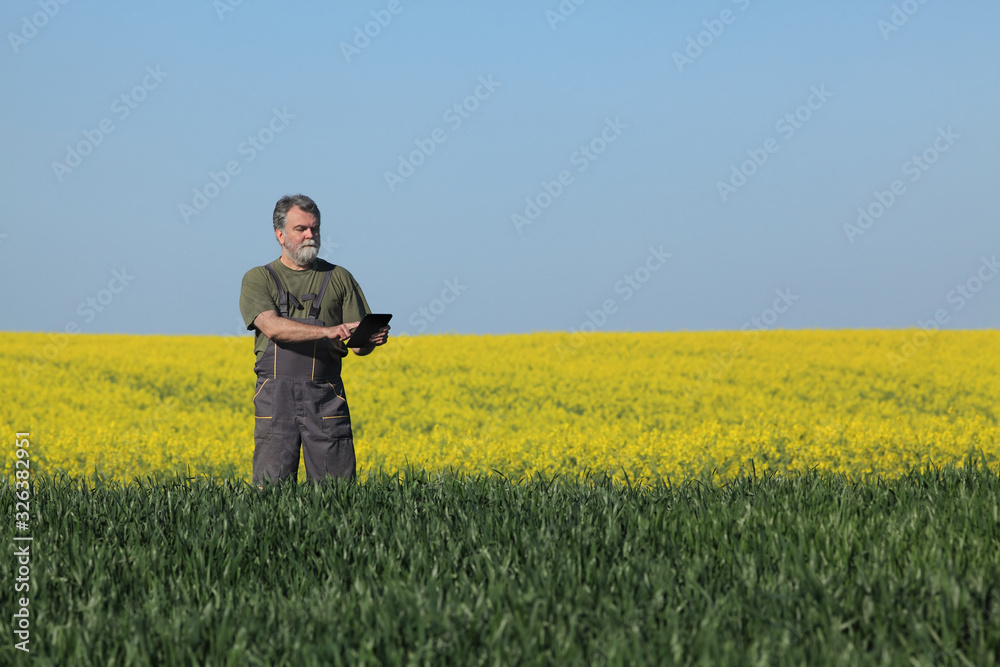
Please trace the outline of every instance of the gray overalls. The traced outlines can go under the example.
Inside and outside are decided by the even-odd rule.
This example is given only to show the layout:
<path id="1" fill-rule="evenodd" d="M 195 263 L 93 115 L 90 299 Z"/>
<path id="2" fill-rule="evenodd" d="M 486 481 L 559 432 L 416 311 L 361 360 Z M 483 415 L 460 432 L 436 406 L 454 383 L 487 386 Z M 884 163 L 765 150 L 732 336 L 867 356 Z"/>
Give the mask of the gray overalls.
<path id="1" fill-rule="evenodd" d="M 260 486 L 265 479 L 277 481 L 296 476 L 301 443 L 308 481 L 318 481 L 326 477 L 354 478 L 356 465 L 350 417 L 341 375 L 341 357 L 331 347 L 328 339 L 294 343 L 279 343 L 269 340 L 264 353 L 255 366 L 257 381 L 254 399 L 255 417 L 255 449 L 253 457 L 253 483 Z M 319 293 L 296 296 L 287 292 L 271 265 L 264 265 L 275 280 L 279 296 L 280 317 L 288 317 L 290 299 L 296 308 L 304 309 L 302 302 L 311 300 L 308 317 L 290 319 L 312 325 L 327 326 L 319 317 L 321 303 L 330 280 L 331 270 L 324 273 Z"/>

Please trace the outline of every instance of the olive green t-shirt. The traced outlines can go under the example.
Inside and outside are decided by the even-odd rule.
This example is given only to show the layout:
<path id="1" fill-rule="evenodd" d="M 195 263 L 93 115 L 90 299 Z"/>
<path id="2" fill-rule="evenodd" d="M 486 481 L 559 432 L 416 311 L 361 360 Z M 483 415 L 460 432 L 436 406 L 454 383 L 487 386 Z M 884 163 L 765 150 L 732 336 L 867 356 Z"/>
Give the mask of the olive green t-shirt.
<path id="1" fill-rule="evenodd" d="M 319 319 L 327 326 L 334 326 L 347 322 L 359 321 L 371 312 L 361 289 L 351 273 L 341 266 L 335 266 L 324 260 L 317 258 L 310 269 L 298 271 L 290 269 L 278 259 L 270 263 L 279 276 L 286 291 L 298 297 L 305 294 L 318 294 L 323 273 L 331 269 L 330 282 L 320 306 Z M 240 310 L 247 328 L 255 331 L 255 353 L 260 361 L 269 339 L 253 326 L 254 319 L 261 313 L 267 311 L 279 312 L 279 297 L 277 287 L 271 274 L 261 265 L 248 271 L 243 277 L 240 296 Z M 289 298 L 289 318 L 307 318 L 311 300 L 303 301 L 303 309 L 297 309 Z M 342 357 L 348 355 L 348 350 L 340 341 L 330 340 L 331 352 Z"/>

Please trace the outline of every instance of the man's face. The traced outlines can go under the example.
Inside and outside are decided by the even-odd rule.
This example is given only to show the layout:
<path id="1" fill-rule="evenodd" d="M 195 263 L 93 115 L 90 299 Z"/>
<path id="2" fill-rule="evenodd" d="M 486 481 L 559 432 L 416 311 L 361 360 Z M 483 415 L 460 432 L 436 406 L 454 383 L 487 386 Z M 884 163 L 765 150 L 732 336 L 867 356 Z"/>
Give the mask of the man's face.
<path id="1" fill-rule="evenodd" d="M 286 224 L 284 230 L 276 230 L 277 239 L 293 262 L 300 266 L 306 267 L 310 265 L 318 254 L 320 246 L 320 235 L 319 226 L 314 215 L 306 212 L 294 205 L 286 214 Z"/>

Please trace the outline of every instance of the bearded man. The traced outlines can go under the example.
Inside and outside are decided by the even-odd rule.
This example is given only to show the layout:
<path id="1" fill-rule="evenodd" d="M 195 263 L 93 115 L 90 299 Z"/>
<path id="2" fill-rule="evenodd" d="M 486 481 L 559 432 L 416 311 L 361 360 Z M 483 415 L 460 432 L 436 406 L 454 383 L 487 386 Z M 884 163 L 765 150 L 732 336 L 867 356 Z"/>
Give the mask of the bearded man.
<path id="1" fill-rule="evenodd" d="M 253 468 L 253 482 L 260 487 L 266 481 L 296 480 L 301 445 L 308 481 L 319 481 L 329 478 L 353 478 L 357 471 L 350 416 L 341 375 L 342 360 L 349 352 L 344 342 L 363 317 L 371 312 L 360 287 L 349 271 L 317 258 L 320 247 L 320 212 L 314 200 L 302 194 L 280 198 L 273 212 L 274 233 L 282 249 L 280 257 L 268 264 L 251 269 L 243 276 L 239 307 L 248 330 L 255 330 L 256 386 L 253 400 L 255 417 Z M 361 346 L 349 348 L 358 356 L 365 356 L 387 341 L 389 326 L 385 326 Z"/>

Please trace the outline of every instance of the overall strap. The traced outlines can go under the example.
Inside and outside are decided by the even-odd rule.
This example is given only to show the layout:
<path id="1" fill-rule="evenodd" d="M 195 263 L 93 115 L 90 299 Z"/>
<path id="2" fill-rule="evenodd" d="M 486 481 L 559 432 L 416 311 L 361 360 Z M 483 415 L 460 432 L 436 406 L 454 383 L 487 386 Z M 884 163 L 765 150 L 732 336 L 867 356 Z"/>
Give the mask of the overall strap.
<path id="1" fill-rule="evenodd" d="M 277 274 L 272 265 L 268 264 L 264 266 L 271 274 L 276 284 L 279 295 L 279 306 L 281 317 L 288 317 L 289 313 L 289 301 L 290 299 L 295 309 L 304 309 L 302 302 L 293 294 L 286 291 Z M 332 269 L 324 272 L 318 294 L 314 295 L 312 293 L 301 295 L 302 301 L 313 299 L 309 310 L 309 316 L 313 318 L 318 318 L 322 301 L 330 281 L 332 273 Z"/>
<path id="2" fill-rule="evenodd" d="M 265 267 L 272 275 L 276 284 L 279 296 L 279 308 L 281 317 L 288 317 L 288 294 L 281 282 L 276 271 L 274 269 L 270 264 L 266 264 Z"/>
<path id="3" fill-rule="evenodd" d="M 321 304 L 330 281 L 332 269 L 324 272 L 322 279 L 321 286 L 317 295 L 313 298 L 309 313 L 310 317 L 318 319 L 320 311 Z"/>

